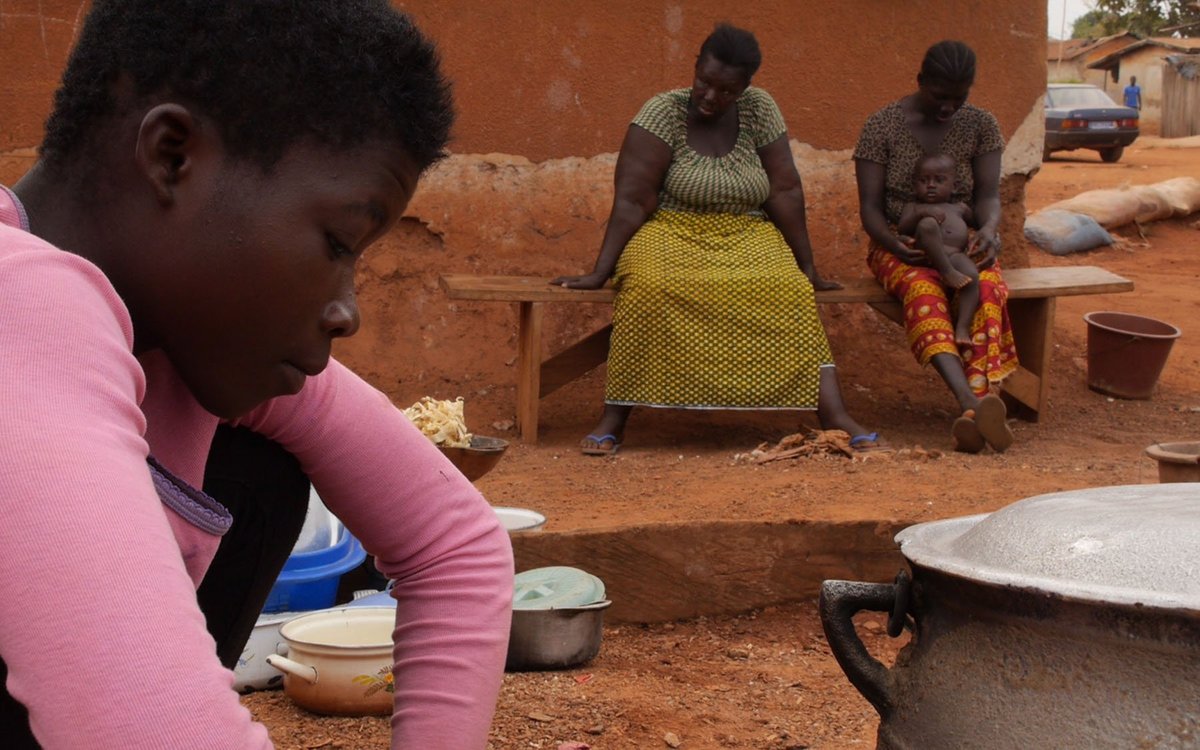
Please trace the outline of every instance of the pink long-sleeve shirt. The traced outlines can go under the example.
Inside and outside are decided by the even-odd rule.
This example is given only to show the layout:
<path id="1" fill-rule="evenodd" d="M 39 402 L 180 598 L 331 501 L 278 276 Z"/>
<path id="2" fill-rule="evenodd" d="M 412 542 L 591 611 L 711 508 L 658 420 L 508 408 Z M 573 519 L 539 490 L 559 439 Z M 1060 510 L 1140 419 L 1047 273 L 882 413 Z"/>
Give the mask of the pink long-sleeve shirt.
<path id="1" fill-rule="evenodd" d="M 147 469 L 147 454 L 194 487 L 201 486 L 207 454 L 218 419 L 199 406 L 164 356 L 133 356 L 133 328 L 126 308 L 100 269 L 21 230 L 23 217 L 12 195 L 0 187 L 0 653 L 9 668 L 7 689 L 29 709 L 32 731 L 45 748 L 203 748 L 241 750 L 271 747 L 265 727 L 254 722 L 232 689 L 233 673 L 220 665 L 194 594 L 220 540 L 201 513 L 179 513 L 160 502 Z M 335 361 L 297 394 L 268 401 L 238 422 L 279 442 L 298 458 L 325 502 L 376 558 L 380 571 L 396 581 L 395 682 L 392 747 L 454 750 L 484 747 L 503 671 L 510 617 L 513 565 L 509 539 L 485 500 L 385 397 Z"/>

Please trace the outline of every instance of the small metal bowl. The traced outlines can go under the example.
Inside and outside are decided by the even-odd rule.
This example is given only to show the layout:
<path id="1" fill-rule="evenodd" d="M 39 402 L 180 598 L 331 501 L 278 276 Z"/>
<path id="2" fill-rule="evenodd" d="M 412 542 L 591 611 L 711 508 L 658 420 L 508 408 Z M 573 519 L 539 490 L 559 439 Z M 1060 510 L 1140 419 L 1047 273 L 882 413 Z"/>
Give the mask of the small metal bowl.
<path id="1" fill-rule="evenodd" d="M 494 511 L 506 530 L 512 533 L 540 531 L 546 522 L 546 517 L 542 514 L 532 510 L 520 508 L 493 506 Z"/>
<path id="2" fill-rule="evenodd" d="M 604 610 L 611 606 L 611 601 L 605 600 L 576 607 L 530 610 L 513 609 L 510 637 L 505 667 L 506 671 L 513 672 L 565 669 L 586 663 L 598 654 L 601 643 Z"/>
<path id="3" fill-rule="evenodd" d="M 508 447 L 508 442 L 500 438 L 472 435 L 469 447 L 458 447 L 438 446 L 442 453 L 447 456 L 460 472 L 471 481 L 475 481 L 489 472 L 499 461 Z"/>

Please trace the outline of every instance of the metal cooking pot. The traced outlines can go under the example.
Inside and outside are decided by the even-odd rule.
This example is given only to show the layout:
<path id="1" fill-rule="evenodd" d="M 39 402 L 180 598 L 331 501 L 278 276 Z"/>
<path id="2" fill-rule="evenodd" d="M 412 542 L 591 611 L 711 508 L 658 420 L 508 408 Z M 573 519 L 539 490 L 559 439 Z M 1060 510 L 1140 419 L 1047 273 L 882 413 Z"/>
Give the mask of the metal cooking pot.
<path id="1" fill-rule="evenodd" d="M 394 607 L 359 607 L 323 610 L 291 619 L 280 627 L 280 635 L 288 647 L 288 656 L 271 655 L 266 657 L 267 663 L 284 673 L 284 691 L 293 701 L 302 707 L 320 714 L 356 716 L 365 715 L 389 715 L 392 711 L 394 693 L 392 639 L 396 611 Z"/>
<path id="2" fill-rule="evenodd" d="M 898 750 L 1041 748 L 1179 748 L 1200 746 L 1200 499 L 1200 483 L 1097 488 L 1032 497 L 990 514 L 921 524 L 905 529 L 896 537 L 913 573 L 901 572 L 894 585 L 826 580 L 821 591 L 820 612 L 827 639 L 842 669 L 881 715 L 877 747 Z M 850 618 L 860 610 L 888 612 L 891 636 L 911 627 L 912 637 L 890 670 L 866 652 Z"/>
<path id="3" fill-rule="evenodd" d="M 600 650 L 604 610 L 611 606 L 611 601 L 605 600 L 580 606 L 546 609 L 514 609 L 505 669 L 510 672 L 561 669 L 580 665 L 594 658 Z"/>
<path id="4" fill-rule="evenodd" d="M 581 569 L 562 566 L 549 566 L 520 572 L 514 577 L 513 611 L 506 665 L 507 672 L 570 668 L 582 664 L 595 657 L 601 646 L 603 613 L 612 603 L 605 598 L 605 586 L 601 579 Z"/>

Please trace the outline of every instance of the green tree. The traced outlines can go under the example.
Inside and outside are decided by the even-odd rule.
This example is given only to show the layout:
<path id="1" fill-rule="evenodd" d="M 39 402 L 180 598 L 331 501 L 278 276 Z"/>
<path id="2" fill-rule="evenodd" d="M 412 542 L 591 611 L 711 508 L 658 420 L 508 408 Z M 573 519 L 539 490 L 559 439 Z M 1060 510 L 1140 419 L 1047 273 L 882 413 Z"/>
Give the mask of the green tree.
<path id="1" fill-rule="evenodd" d="M 1200 25 L 1183 27 L 1176 32 L 1162 30 L 1184 25 L 1192 21 L 1200 22 L 1200 9 L 1195 0 L 1096 0 L 1094 12 L 1099 14 L 1098 25 L 1106 35 L 1128 31 L 1140 36 L 1163 36 L 1177 33 L 1182 36 L 1200 36 Z"/>
<path id="2" fill-rule="evenodd" d="M 1105 36 L 1107 32 L 1102 24 L 1104 15 L 1102 11 L 1093 9 L 1080 16 L 1074 21 L 1070 38 L 1077 39 L 1095 38 Z"/>

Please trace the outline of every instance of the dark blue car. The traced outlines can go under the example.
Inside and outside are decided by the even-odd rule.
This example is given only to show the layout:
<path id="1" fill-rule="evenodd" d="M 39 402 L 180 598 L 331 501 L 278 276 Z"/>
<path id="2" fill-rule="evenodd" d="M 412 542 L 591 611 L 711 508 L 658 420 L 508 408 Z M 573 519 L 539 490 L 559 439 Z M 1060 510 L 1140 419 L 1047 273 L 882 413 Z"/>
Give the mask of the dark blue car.
<path id="1" fill-rule="evenodd" d="M 1103 161 L 1111 163 L 1119 160 L 1125 147 L 1138 137 L 1138 110 L 1118 105 L 1103 91 L 1095 86 L 1082 84 L 1050 84 L 1047 91 L 1045 107 L 1045 123 L 1044 160 L 1048 160 L 1053 152 L 1083 148 L 1098 151 Z"/>

